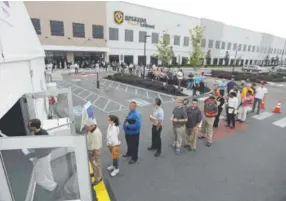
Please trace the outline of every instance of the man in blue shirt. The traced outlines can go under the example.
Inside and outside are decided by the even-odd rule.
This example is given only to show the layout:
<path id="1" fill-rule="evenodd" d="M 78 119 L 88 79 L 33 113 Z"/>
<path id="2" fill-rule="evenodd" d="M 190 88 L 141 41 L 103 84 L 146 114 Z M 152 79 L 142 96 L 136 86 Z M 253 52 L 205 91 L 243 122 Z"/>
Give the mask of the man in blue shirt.
<path id="1" fill-rule="evenodd" d="M 130 111 L 129 112 L 123 124 L 123 129 L 125 133 L 125 137 L 127 146 L 127 150 L 126 154 L 123 155 L 123 157 L 131 157 L 131 159 L 129 162 L 129 164 L 131 164 L 135 163 L 138 159 L 138 154 L 139 140 L 141 125 L 141 118 L 139 114 L 136 110 L 136 102 L 134 101 L 132 101 L 129 106 Z"/>
<path id="2" fill-rule="evenodd" d="M 161 99 L 157 98 L 155 100 L 154 107 L 155 107 L 152 115 L 151 113 L 149 117 L 152 124 L 152 141 L 151 146 L 147 149 L 150 150 L 156 150 L 156 153 L 153 155 L 156 157 L 160 156 L 161 152 L 161 137 L 162 125 L 164 117 L 164 112 L 162 108 L 161 107 Z"/>

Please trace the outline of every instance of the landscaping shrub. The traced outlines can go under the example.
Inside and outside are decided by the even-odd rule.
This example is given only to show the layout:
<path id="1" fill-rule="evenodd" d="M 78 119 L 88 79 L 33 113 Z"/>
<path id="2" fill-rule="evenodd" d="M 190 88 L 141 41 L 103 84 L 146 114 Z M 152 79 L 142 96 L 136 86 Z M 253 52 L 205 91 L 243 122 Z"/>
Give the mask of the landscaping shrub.
<path id="1" fill-rule="evenodd" d="M 273 82 L 285 82 L 286 80 L 286 78 L 282 77 L 284 76 L 280 74 L 271 75 L 267 73 L 253 73 L 237 72 L 231 73 L 233 72 L 218 70 L 212 70 L 211 73 L 212 77 L 222 78 L 227 79 L 231 79 L 233 76 L 235 80 L 239 81 L 243 80 L 247 80 L 247 79 L 252 82 L 257 82 L 263 81 L 268 82 L 266 81 Z"/>
<path id="2" fill-rule="evenodd" d="M 176 77 L 173 78 L 168 80 L 168 84 L 165 84 L 166 80 L 167 79 L 155 80 L 154 79 L 153 75 L 148 73 L 147 78 L 148 79 L 143 79 L 134 75 L 117 73 L 118 74 L 110 75 L 106 76 L 107 79 L 123 83 L 140 87 L 156 91 L 173 95 L 178 96 L 186 96 L 186 95 L 180 92 L 175 86 L 178 82 Z M 188 84 L 188 80 L 184 79 L 182 82 L 182 87 L 186 88 Z M 204 91 L 209 93 L 210 89 L 206 87 Z M 170 78 L 172 77 L 171 75 Z"/>

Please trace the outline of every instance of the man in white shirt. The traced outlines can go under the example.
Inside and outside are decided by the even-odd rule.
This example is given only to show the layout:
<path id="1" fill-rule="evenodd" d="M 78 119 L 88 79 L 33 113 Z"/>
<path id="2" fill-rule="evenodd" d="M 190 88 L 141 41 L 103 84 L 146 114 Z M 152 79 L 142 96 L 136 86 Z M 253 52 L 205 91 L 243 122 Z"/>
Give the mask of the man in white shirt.
<path id="1" fill-rule="evenodd" d="M 91 163 L 93 171 L 93 174 L 90 176 L 95 176 L 96 182 L 95 180 L 95 184 L 102 180 L 102 174 L 100 158 L 102 145 L 102 134 L 96 124 L 97 124 L 95 120 L 89 119 L 85 122 L 88 131 L 87 136 L 87 143 L 89 162 Z"/>
<path id="2" fill-rule="evenodd" d="M 235 129 L 235 115 L 237 114 L 239 103 L 239 101 L 237 97 L 237 93 L 235 92 L 230 92 L 228 99 L 227 112 L 227 127 L 229 127 L 233 129 L 234 127 Z"/>
<path id="3" fill-rule="evenodd" d="M 48 64 L 46 66 L 45 77 L 46 75 L 46 82 L 52 82 L 52 77 L 53 67 L 52 63 Z"/>
<path id="4" fill-rule="evenodd" d="M 258 103 L 257 109 L 257 113 L 259 116 L 260 109 L 260 105 L 262 101 L 265 97 L 265 94 L 269 93 L 268 92 L 268 91 L 264 85 L 264 83 L 262 82 L 260 87 L 257 87 L 255 91 L 255 96 L 254 103 L 252 108 L 252 112 L 255 112 L 255 108 Z"/>
<path id="5" fill-rule="evenodd" d="M 179 91 L 181 87 L 181 82 L 182 82 L 184 75 L 183 77 L 183 73 L 181 69 L 177 72 L 178 86 Z"/>

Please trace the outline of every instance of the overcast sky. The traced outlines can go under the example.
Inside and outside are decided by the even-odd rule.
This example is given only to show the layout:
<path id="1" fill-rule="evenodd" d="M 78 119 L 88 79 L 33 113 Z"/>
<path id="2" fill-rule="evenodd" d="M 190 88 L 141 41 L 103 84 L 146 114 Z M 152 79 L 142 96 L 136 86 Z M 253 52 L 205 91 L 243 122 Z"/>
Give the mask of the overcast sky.
<path id="1" fill-rule="evenodd" d="M 184 0 L 129 0 L 126 2 L 129 2 L 151 7 L 157 8 L 165 10 L 197 17 L 202 17 L 219 21 L 232 25 L 256 31 L 269 33 L 278 36 L 286 38 L 286 0 Z"/>

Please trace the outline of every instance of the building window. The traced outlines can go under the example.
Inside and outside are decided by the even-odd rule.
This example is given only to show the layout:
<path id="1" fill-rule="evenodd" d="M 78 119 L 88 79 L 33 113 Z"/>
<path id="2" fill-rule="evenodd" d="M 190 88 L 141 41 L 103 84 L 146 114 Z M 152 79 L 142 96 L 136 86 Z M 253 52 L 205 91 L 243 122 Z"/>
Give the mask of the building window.
<path id="1" fill-rule="evenodd" d="M 245 43 L 243 46 L 243 51 L 245 52 L 247 48 L 247 45 Z"/>
<path id="2" fill-rule="evenodd" d="M 236 50 L 237 48 L 237 43 L 234 43 L 233 46 L 233 50 Z"/>
<path id="3" fill-rule="evenodd" d="M 201 47 L 204 48 L 205 48 L 206 44 L 206 39 L 202 39 L 201 42 Z"/>
<path id="4" fill-rule="evenodd" d="M 93 38 L 98 39 L 103 39 L 104 37 L 104 27 L 101 25 L 92 25 L 92 32 Z"/>
<path id="5" fill-rule="evenodd" d="M 164 34 L 163 37 L 163 39 L 166 44 L 170 44 L 170 35 L 168 34 Z"/>
<path id="6" fill-rule="evenodd" d="M 119 38 L 119 32 L 118 28 L 109 28 L 109 40 L 118 40 Z"/>
<path id="7" fill-rule="evenodd" d="M 248 52 L 252 51 L 251 50 L 251 45 L 248 45 Z"/>
<path id="8" fill-rule="evenodd" d="M 125 29 L 125 41 L 129 42 L 133 42 L 133 30 L 131 30 Z"/>
<path id="9" fill-rule="evenodd" d="M 228 42 L 227 49 L 227 50 L 231 50 L 231 47 L 232 43 Z"/>
<path id="10" fill-rule="evenodd" d="M 41 28 L 40 19 L 35 18 L 31 18 L 31 21 L 37 34 L 40 35 L 41 35 Z"/>
<path id="11" fill-rule="evenodd" d="M 174 38 L 174 45 L 175 45 L 179 46 L 180 44 L 180 36 L 175 35 Z"/>
<path id="12" fill-rule="evenodd" d="M 209 40 L 208 44 L 208 48 L 213 48 L 213 40 Z"/>
<path id="13" fill-rule="evenodd" d="M 73 26 L 73 37 L 80 38 L 85 38 L 85 25 L 81 23 L 74 23 L 72 24 Z"/>
<path id="14" fill-rule="evenodd" d="M 260 47 L 260 53 L 263 53 L 264 52 L 264 48 L 262 47 Z"/>
<path id="15" fill-rule="evenodd" d="M 189 37 L 186 37 L 185 35 L 184 40 L 184 44 L 183 42 L 184 46 L 189 46 Z"/>
<path id="16" fill-rule="evenodd" d="M 220 41 L 216 41 L 215 46 L 216 49 L 220 49 Z"/>
<path id="17" fill-rule="evenodd" d="M 50 20 L 50 24 L 51 34 L 53 36 L 64 36 L 64 25 L 63 21 L 60 21 Z"/>
<path id="18" fill-rule="evenodd" d="M 239 44 L 238 47 L 238 51 L 241 51 L 242 48 L 242 44 Z"/>
<path id="19" fill-rule="evenodd" d="M 259 52 L 259 46 L 256 47 L 256 52 Z"/>
<path id="20" fill-rule="evenodd" d="M 159 34 L 157 33 L 152 33 L 152 42 L 153 44 L 157 44 L 159 40 Z"/>
<path id="21" fill-rule="evenodd" d="M 276 54 L 276 49 L 274 49 L 274 54 Z"/>
<path id="22" fill-rule="evenodd" d="M 255 46 L 252 46 L 252 52 L 255 52 Z"/>
<path id="23" fill-rule="evenodd" d="M 224 50 L 225 48 L 225 42 L 222 42 L 221 49 Z"/>
<path id="24" fill-rule="evenodd" d="M 139 41 L 140 43 L 144 43 L 145 39 L 145 37 L 147 34 L 147 32 L 143 31 L 139 31 Z"/>

